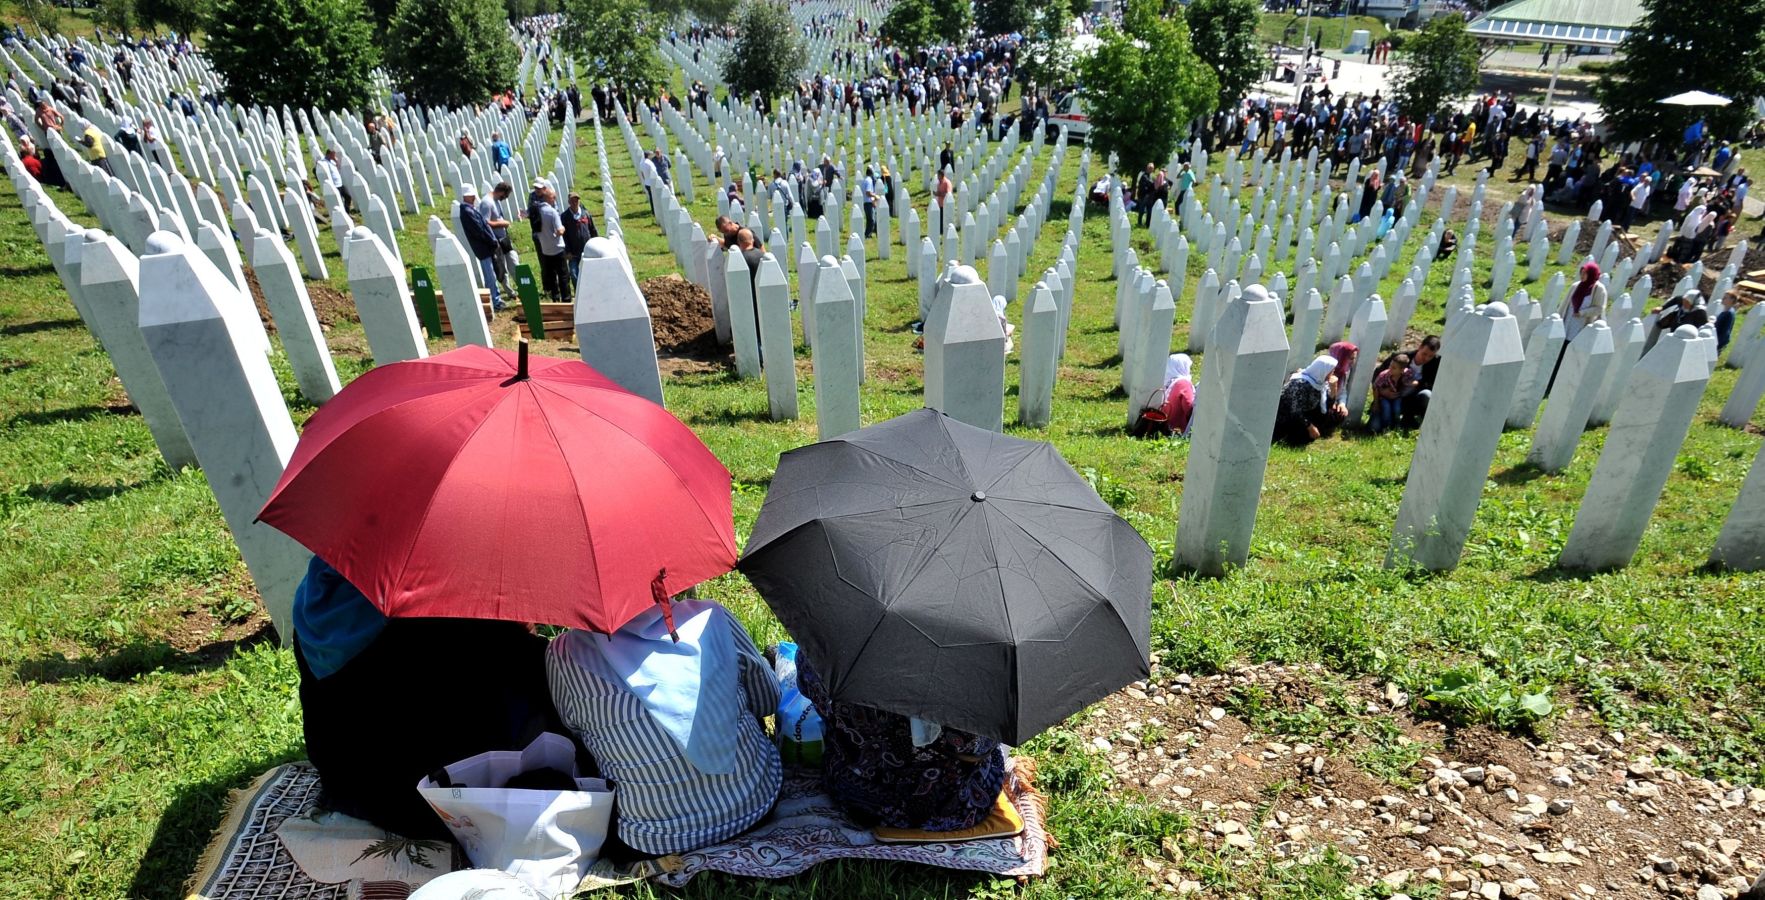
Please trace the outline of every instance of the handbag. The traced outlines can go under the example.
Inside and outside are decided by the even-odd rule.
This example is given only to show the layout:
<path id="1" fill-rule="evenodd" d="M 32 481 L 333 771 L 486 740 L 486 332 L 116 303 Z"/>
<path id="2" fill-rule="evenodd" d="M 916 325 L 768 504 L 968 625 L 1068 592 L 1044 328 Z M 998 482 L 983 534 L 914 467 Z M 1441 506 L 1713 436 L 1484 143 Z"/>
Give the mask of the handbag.
<path id="1" fill-rule="evenodd" d="M 559 734 L 542 734 L 521 751 L 490 751 L 453 764 L 420 781 L 416 789 L 442 819 L 475 867 L 504 870 L 548 897 L 562 897 L 574 890 L 597 857 L 611 829 L 614 795 L 611 784 L 601 779 L 578 777 L 573 743 Z M 549 769 L 563 774 L 576 784 L 576 790 L 507 787 L 512 778 Z"/>

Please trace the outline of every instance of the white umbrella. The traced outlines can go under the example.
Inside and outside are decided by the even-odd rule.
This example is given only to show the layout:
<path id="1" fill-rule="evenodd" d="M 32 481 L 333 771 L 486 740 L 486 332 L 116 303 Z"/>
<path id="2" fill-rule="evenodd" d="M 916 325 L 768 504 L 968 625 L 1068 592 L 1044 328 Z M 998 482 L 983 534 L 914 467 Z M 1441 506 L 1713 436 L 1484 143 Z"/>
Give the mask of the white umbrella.
<path id="1" fill-rule="evenodd" d="M 1713 106 L 1717 107 L 1729 105 L 1732 101 L 1728 98 L 1703 91 L 1693 90 L 1671 96 L 1658 101 L 1663 104 L 1691 107 Z"/>

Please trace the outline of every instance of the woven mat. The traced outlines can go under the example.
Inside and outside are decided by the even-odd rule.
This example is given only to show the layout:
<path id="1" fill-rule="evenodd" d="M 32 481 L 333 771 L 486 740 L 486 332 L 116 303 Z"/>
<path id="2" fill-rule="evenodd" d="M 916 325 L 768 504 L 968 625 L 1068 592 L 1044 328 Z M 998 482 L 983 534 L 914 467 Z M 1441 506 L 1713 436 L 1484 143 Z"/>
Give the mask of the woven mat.
<path id="1" fill-rule="evenodd" d="M 464 865 L 451 846 L 438 842 L 407 840 L 350 817 L 318 810 L 319 780 L 315 769 L 303 762 L 279 766 L 231 797 L 227 814 L 189 884 L 189 900 L 402 900 L 422 882 Z M 788 773 L 775 812 L 750 832 L 718 845 L 625 868 L 597 864 L 584 881 L 578 894 L 646 878 L 677 888 L 707 870 L 754 878 L 786 878 L 833 859 L 871 859 L 1009 876 L 1040 876 L 1046 868 L 1045 803 L 1030 785 L 1028 764 L 1010 759 L 1006 791 L 1025 821 L 1024 833 L 1014 837 L 947 844 L 883 844 L 846 820 L 810 774 Z"/>

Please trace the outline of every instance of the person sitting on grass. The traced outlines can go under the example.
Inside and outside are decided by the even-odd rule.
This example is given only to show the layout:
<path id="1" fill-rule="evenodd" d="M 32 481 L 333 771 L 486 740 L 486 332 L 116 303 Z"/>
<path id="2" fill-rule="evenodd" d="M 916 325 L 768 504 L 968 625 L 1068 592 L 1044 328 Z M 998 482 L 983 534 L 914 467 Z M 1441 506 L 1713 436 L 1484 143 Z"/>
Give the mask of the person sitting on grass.
<path id="1" fill-rule="evenodd" d="M 1347 409 L 1340 399 L 1341 387 L 1334 373 L 1339 361 L 1334 355 L 1322 354 L 1290 377 L 1281 393 L 1274 431 L 1275 439 L 1293 446 L 1304 446 L 1334 432 L 1347 418 Z"/>
<path id="2" fill-rule="evenodd" d="M 546 682 L 544 640 L 519 623 L 449 618 L 386 618 L 358 588 L 316 555 L 295 595 L 292 622 L 307 757 L 320 774 L 323 807 L 368 821 L 408 839 L 445 838 L 449 831 L 416 789 L 417 782 L 434 770 L 491 750 L 521 750 L 542 732 L 561 730 Z"/>
<path id="3" fill-rule="evenodd" d="M 717 603 L 701 600 L 680 600 L 650 608 L 608 636 L 574 628 L 555 639 L 545 654 L 552 698 L 566 726 L 584 744 L 614 788 L 617 805 L 615 826 L 602 855 L 616 862 L 690 851 L 736 836 L 760 821 L 775 805 L 782 782 L 781 756 L 760 721 L 776 711 L 781 694 L 776 677 L 741 625 Z"/>
<path id="4" fill-rule="evenodd" d="M 1409 374 L 1410 356 L 1404 353 L 1398 353 L 1393 355 L 1374 378 L 1372 386 L 1375 397 L 1375 404 L 1370 423 L 1370 432 L 1377 434 L 1396 426 L 1400 419 L 1403 393 L 1413 380 Z"/>
<path id="5" fill-rule="evenodd" d="M 869 828 L 879 827 L 947 832 L 969 829 L 986 819 L 995 807 L 1006 777 L 1004 747 L 996 740 L 903 715 L 834 700 L 804 653 L 798 660 L 799 687 L 824 720 L 822 785 L 853 823 Z"/>

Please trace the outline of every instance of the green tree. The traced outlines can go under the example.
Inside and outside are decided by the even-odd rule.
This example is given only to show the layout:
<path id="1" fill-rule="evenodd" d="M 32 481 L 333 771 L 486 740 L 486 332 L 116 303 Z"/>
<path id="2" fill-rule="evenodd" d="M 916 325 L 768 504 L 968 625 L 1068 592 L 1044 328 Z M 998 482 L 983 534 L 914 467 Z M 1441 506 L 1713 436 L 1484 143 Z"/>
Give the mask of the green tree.
<path id="1" fill-rule="evenodd" d="M 1028 0 L 974 0 L 975 25 L 983 35 L 994 35 L 1025 31 L 1029 28 L 1039 8 Z"/>
<path id="2" fill-rule="evenodd" d="M 58 32 L 61 18 L 61 9 L 51 0 L 15 0 L 19 15 L 40 33 L 46 35 Z"/>
<path id="3" fill-rule="evenodd" d="M 371 97 L 372 73 L 380 58 L 368 12 L 360 0 L 219 0 L 208 24 L 207 54 L 217 72 L 227 80 L 227 97 L 239 103 L 297 107 L 316 106 L 322 109 L 357 109 L 367 105 Z"/>
<path id="4" fill-rule="evenodd" d="M 915 53 L 937 43 L 937 19 L 931 0 L 899 0 L 885 16 L 879 27 L 879 35 L 883 40 L 907 53 Z"/>
<path id="5" fill-rule="evenodd" d="M 1180 17 L 1162 18 L 1158 0 L 1128 0 L 1120 27 L 1106 26 L 1099 35 L 1100 43 L 1095 52 L 1080 64 L 1081 95 L 1092 129 L 1089 142 L 1106 158 L 1115 153 L 1117 172 L 1128 173 L 1150 161 L 1161 162 L 1170 156 L 1192 120 L 1211 111 L 1218 93 L 1218 79 L 1191 47 L 1187 27 Z"/>
<path id="6" fill-rule="evenodd" d="M 1213 70 L 1219 82 L 1219 106 L 1223 108 L 1235 104 L 1261 77 L 1264 57 L 1258 45 L 1257 32 L 1261 14 L 1259 0 L 1192 0 L 1183 13 L 1188 25 L 1191 43 L 1197 53 Z"/>
<path id="7" fill-rule="evenodd" d="M 508 32 L 502 0 L 400 0 L 387 43 L 387 69 L 414 103 L 455 108 L 484 101 L 492 92 L 513 86 L 519 53 Z"/>
<path id="8" fill-rule="evenodd" d="M 95 25 L 101 28 L 125 34 L 132 34 L 138 28 L 135 0 L 98 0 L 93 9 L 93 20 Z"/>
<path id="9" fill-rule="evenodd" d="M 204 24 L 211 9 L 210 0 L 138 0 L 135 12 L 142 22 L 165 27 L 184 35 L 189 35 Z"/>
<path id="10" fill-rule="evenodd" d="M 1618 55 L 1594 87 L 1594 95 L 1606 114 L 1606 123 L 1620 140 L 1665 140 L 1677 143 L 1685 128 L 1703 116 L 1715 136 L 1736 137 L 1751 120 L 1754 99 L 1765 95 L 1765 17 L 1765 0 L 1643 0 L 1644 13 L 1620 46 Z M 1726 96 L 1734 102 L 1722 108 L 1688 108 L 1659 104 L 1665 96 L 1688 90 L 1701 90 Z"/>
<path id="11" fill-rule="evenodd" d="M 974 11 L 970 0 L 932 0 L 933 20 L 936 37 L 943 43 L 957 44 L 966 41 L 974 22 Z"/>
<path id="12" fill-rule="evenodd" d="M 1025 34 L 1025 41 L 1019 50 L 1017 73 L 1027 84 L 1032 81 L 1040 88 L 1059 88 L 1072 84 L 1076 76 L 1077 62 L 1070 32 L 1071 17 L 1067 9 L 1060 5 L 1045 5 L 1038 8 Z"/>
<path id="13" fill-rule="evenodd" d="M 1461 15 L 1451 14 L 1433 18 L 1397 51 L 1397 62 L 1391 79 L 1393 96 L 1402 111 L 1412 119 L 1423 119 L 1439 111 L 1453 99 L 1475 90 L 1479 83 L 1480 48 L 1477 39 L 1468 31 L 1466 21 Z"/>
<path id="14" fill-rule="evenodd" d="M 806 47 L 800 30 L 792 18 L 787 0 L 748 0 L 736 15 L 737 38 L 723 64 L 723 76 L 731 92 L 739 97 L 757 93 L 770 99 L 791 89 L 808 62 Z"/>
<path id="15" fill-rule="evenodd" d="M 670 20 L 677 21 L 690 18 L 709 23 L 722 23 L 727 21 L 736 7 L 735 0 L 649 0 L 649 5 L 652 10 Z M 794 22 L 791 26 L 793 30 L 798 30 Z"/>
<path id="16" fill-rule="evenodd" d="M 579 58 L 589 81 L 616 85 L 645 95 L 663 81 L 666 74 L 656 50 L 664 20 L 641 0 L 563 0 L 565 20 L 560 36 L 561 46 Z"/>

